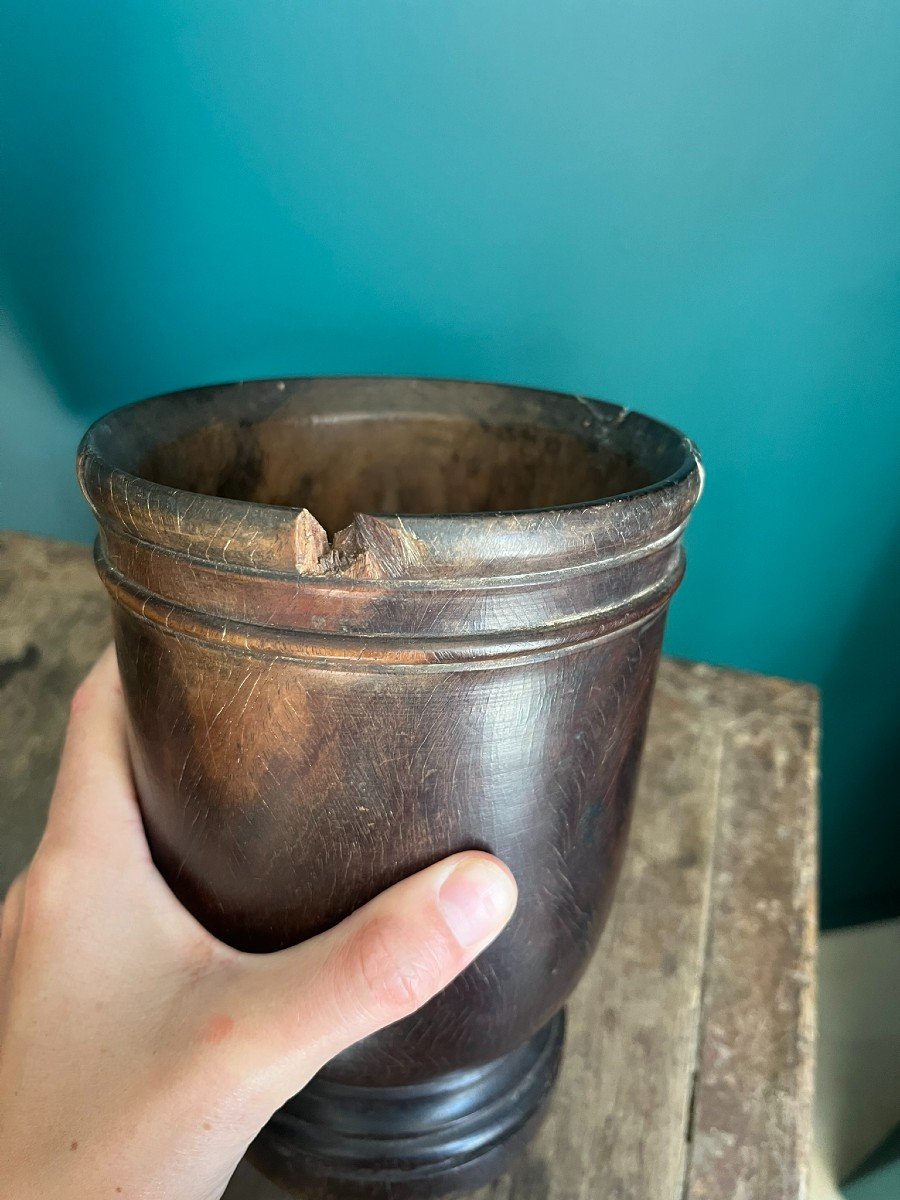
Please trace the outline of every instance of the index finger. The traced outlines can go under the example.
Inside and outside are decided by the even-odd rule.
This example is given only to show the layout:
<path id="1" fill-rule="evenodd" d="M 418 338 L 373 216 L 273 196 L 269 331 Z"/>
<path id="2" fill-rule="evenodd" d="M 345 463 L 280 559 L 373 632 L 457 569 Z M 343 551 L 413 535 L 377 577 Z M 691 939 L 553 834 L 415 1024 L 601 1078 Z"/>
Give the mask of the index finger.
<path id="1" fill-rule="evenodd" d="M 140 822 L 127 743 L 126 713 L 114 647 L 109 645 L 77 690 L 71 702 L 69 721 L 59 770 L 49 811 L 46 837 L 102 837 L 107 841 L 109 835 Z"/>

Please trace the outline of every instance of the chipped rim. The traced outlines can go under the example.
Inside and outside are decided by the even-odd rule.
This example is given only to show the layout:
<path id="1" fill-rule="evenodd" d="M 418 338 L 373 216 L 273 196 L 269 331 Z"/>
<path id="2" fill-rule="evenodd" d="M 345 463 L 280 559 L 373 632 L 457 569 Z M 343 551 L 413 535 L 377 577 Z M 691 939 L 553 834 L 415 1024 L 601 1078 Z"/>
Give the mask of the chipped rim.
<path id="1" fill-rule="evenodd" d="M 323 376 L 262 379 L 170 392 L 118 408 L 95 421 L 84 436 L 78 450 L 78 479 L 105 536 L 146 542 L 159 550 L 215 567 L 307 581 L 363 585 L 387 579 L 398 586 L 441 576 L 455 580 L 531 576 L 642 555 L 678 539 L 703 486 L 703 467 L 695 445 L 679 431 L 655 419 L 608 402 L 569 393 L 477 381 L 381 376 Z M 182 434 L 202 427 L 210 418 L 204 414 L 184 421 L 184 401 L 202 399 L 211 415 L 220 401 L 233 405 L 236 391 L 251 386 L 257 396 L 269 388 L 275 400 L 290 384 L 315 387 L 391 384 L 396 382 L 509 394 L 583 405 L 602 431 L 614 433 L 631 422 L 668 443 L 671 456 L 680 456 L 676 468 L 647 486 L 605 497 L 546 508 L 436 514 L 357 514 L 349 526 L 329 539 L 317 521 L 305 509 L 218 497 L 160 484 L 132 472 L 127 444 L 134 415 L 158 406 L 166 438 L 176 425 Z M 353 573 L 353 559 L 373 543 L 373 539 L 400 543 L 399 559 L 374 576 L 360 578 Z M 427 565 L 419 568 L 402 552 L 406 534 L 423 547 Z M 467 560 L 477 560 L 477 572 L 467 568 L 459 553 L 464 540 Z M 326 566 L 310 561 L 308 539 L 318 543 L 315 558 Z M 264 556 L 258 553 L 261 538 L 266 546 Z"/>

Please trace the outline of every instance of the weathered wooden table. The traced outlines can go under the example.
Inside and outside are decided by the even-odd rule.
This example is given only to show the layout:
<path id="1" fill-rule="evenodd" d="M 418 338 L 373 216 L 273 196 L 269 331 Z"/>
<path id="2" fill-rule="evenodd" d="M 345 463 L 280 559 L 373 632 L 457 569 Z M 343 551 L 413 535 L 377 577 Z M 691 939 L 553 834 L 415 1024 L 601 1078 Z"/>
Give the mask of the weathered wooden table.
<path id="1" fill-rule="evenodd" d="M 808 685 L 671 660 L 661 665 L 629 849 L 613 911 L 596 958 L 569 1006 L 567 1053 L 549 1118 L 529 1152 L 512 1173 L 478 1194 L 479 1200 L 780 1200 L 805 1196 L 811 1125 L 816 917 L 817 695 Z M 108 638 L 106 600 L 85 547 L 15 534 L 0 535 L 0 893 L 29 858 L 41 834 L 71 693 Z M 281 1194 L 244 1163 L 226 1193 L 227 1200 L 276 1200 Z"/>

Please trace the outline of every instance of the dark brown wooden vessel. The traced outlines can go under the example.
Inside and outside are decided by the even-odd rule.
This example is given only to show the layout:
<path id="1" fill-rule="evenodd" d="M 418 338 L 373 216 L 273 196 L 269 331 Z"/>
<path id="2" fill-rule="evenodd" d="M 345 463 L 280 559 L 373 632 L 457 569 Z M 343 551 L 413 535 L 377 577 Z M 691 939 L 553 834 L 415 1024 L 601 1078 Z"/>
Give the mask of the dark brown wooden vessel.
<path id="1" fill-rule="evenodd" d="M 212 387 L 157 398 L 113 412 L 90 428 L 79 451 L 79 478 L 98 518 L 97 565 L 113 599 L 115 636 L 130 713 L 136 778 L 153 855 L 178 897 L 219 937 L 242 949 L 268 952 L 328 927 L 397 879 L 454 851 L 482 847 L 502 857 L 518 878 L 521 902 L 508 929 L 459 979 L 418 1013 L 340 1055 L 266 1127 L 255 1146 L 256 1159 L 271 1176 L 310 1195 L 426 1196 L 480 1183 L 497 1173 L 538 1122 L 562 1052 L 562 1007 L 600 937 L 621 860 L 667 605 L 684 569 L 681 536 L 703 477 L 694 447 L 681 434 L 644 416 L 581 397 L 494 385 L 427 380 L 326 378 L 277 380 Z"/>

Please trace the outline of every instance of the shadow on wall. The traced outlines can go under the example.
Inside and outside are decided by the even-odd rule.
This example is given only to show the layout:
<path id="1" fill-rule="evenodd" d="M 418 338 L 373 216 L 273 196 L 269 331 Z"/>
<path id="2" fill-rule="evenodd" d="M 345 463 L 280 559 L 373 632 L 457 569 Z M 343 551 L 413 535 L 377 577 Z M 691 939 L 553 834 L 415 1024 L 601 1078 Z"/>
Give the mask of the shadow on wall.
<path id="1" fill-rule="evenodd" d="M 900 594 L 900 521 L 869 577 L 859 581 L 859 603 L 841 638 L 835 658 L 823 682 L 823 732 L 822 765 L 829 803 L 824 807 L 822 821 L 823 874 L 830 883 L 823 910 L 823 923 L 830 926 L 874 920 L 896 913 L 897 860 L 900 843 L 900 805 L 897 801 L 900 776 L 900 739 L 897 732 L 900 707 L 900 622 L 897 611 Z"/>
<path id="2" fill-rule="evenodd" d="M 900 993 L 900 919 L 833 931 L 820 940 L 818 972 L 818 1024 L 813 1165 L 811 1200 L 877 1200 L 895 1200 L 900 1193 L 900 1140 L 889 1137 L 900 1121 L 900 1073 L 895 1069 L 900 1053 L 900 1011 L 895 1000 Z M 877 1157 L 895 1164 L 883 1173 L 877 1170 Z"/>
<path id="3" fill-rule="evenodd" d="M 3 432 L 0 442 L 0 526 L 84 542 L 93 538 L 94 522 L 77 483 L 74 468 L 77 445 L 84 430 L 85 419 L 65 406 L 45 371 L 11 319 L 9 308 L 2 306 L 3 282 L 0 278 L 0 426 Z"/>

